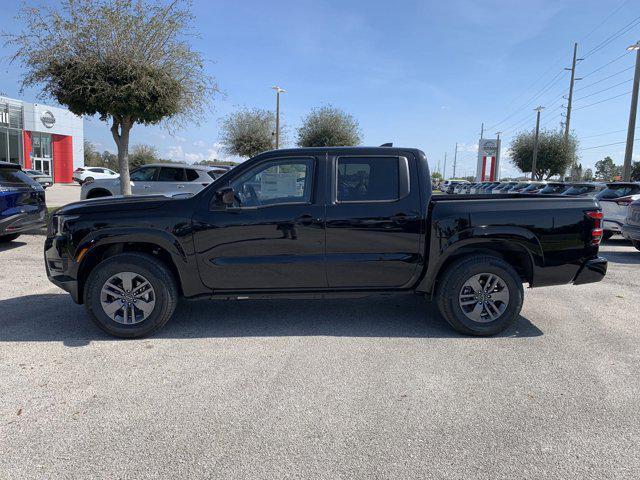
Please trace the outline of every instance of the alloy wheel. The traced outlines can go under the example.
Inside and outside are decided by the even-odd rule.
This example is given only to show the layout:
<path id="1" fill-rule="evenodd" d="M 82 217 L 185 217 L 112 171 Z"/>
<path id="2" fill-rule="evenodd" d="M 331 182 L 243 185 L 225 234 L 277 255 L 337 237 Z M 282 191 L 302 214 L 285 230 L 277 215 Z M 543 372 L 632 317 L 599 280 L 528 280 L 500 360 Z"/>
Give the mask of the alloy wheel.
<path id="1" fill-rule="evenodd" d="M 505 281 L 498 275 L 491 273 L 480 273 L 469 278 L 463 285 L 459 294 L 459 304 L 462 311 L 466 317 L 475 322 L 485 323 L 497 320 L 504 312 L 508 306 L 510 297 L 508 288 Z"/>
<path id="2" fill-rule="evenodd" d="M 121 324 L 130 325 L 142 322 L 152 313 L 155 306 L 156 296 L 152 285 L 144 276 L 133 272 L 121 272 L 110 277 L 104 284 L 101 290 L 100 299 L 101 305 L 105 314 L 114 321 Z"/>

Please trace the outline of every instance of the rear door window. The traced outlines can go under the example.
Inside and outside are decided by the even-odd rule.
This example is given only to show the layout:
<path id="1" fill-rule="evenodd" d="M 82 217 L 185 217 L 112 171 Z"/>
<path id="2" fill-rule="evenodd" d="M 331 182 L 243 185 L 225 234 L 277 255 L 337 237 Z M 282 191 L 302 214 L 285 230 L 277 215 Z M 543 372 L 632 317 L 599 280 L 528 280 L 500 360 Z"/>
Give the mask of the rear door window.
<path id="1" fill-rule="evenodd" d="M 181 182 L 185 181 L 185 172 L 184 168 L 168 167 L 162 167 L 157 181 L 164 182 Z"/>
<path id="2" fill-rule="evenodd" d="M 10 168 L 0 168 L 0 186 L 5 187 L 23 187 L 27 186 L 38 185 L 38 183 L 30 177 L 24 172 L 18 169 Z"/>
<path id="3" fill-rule="evenodd" d="M 191 169 L 187 169 L 185 170 L 186 174 L 186 181 L 191 182 L 197 180 L 199 177 L 198 171 Z"/>
<path id="4" fill-rule="evenodd" d="M 399 199 L 399 159 L 395 157 L 350 157 L 338 159 L 337 171 L 337 201 L 342 202 L 393 201 Z"/>

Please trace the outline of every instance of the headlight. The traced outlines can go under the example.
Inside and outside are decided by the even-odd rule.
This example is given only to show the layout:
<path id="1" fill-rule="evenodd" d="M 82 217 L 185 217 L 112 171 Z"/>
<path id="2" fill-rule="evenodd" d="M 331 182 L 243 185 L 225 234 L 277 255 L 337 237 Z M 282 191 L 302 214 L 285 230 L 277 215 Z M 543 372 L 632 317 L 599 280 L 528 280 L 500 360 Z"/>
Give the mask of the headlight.
<path id="1" fill-rule="evenodd" d="M 49 234 L 52 236 L 60 235 L 64 235 L 68 230 L 68 226 L 70 221 L 76 220 L 79 216 L 61 215 L 54 215 L 51 219 L 49 227 Z"/>

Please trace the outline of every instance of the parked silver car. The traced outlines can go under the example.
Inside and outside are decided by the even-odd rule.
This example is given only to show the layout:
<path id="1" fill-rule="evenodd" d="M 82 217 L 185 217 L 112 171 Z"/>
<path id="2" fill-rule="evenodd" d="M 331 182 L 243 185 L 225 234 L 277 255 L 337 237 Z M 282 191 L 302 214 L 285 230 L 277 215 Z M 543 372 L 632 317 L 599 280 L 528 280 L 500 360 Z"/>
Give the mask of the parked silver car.
<path id="1" fill-rule="evenodd" d="M 196 194 L 221 175 L 214 167 L 198 165 L 174 164 L 149 164 L 138 168 L 130 173 L 132 195 L 144 195 L 159 194 L 169 196 L 186 196 Z M 83 182 L 81 189 L 81 199 L 88 199 L 116 195 L 120 195 L 120 181 L 119 177 L 115 179 L 103 179 Z"/>
<path id="2" fill-rule="evenodd" d="M 607 184 L 607 188 L 601 191 L 596 197 L 599 201 L 603 211 L 604 217 L 603 226 L 605 239 L 610 237 L 614 234 L 621 232 L 621 228 L 627 218 L 628 208 L 631 203 L 640 199 L 640 183 L 632 182 L 616 182 Z"/>
<path id="3" fill-rule="evenodd" d="M 31 169 L 24 169 L 23 171 L 30 177 L 41 185 L 45 189 L 53 185 L 53 179 L 50 175 L 37 170 Z"/>

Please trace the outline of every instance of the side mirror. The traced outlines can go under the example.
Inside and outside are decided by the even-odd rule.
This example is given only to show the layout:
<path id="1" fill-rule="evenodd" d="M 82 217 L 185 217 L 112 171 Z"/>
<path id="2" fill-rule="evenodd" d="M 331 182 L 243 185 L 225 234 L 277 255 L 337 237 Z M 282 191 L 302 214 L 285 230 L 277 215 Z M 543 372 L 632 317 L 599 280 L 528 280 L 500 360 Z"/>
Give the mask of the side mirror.
<path id="1" fill-rule="evenodd" d="M 224 187 L 217 192 L 217 197 L 218 195 L 219 202 L 227 206 L 232 206 L 235 202 L 235 197 L 236 197 L 234 189 L 231 187 Z"/>

